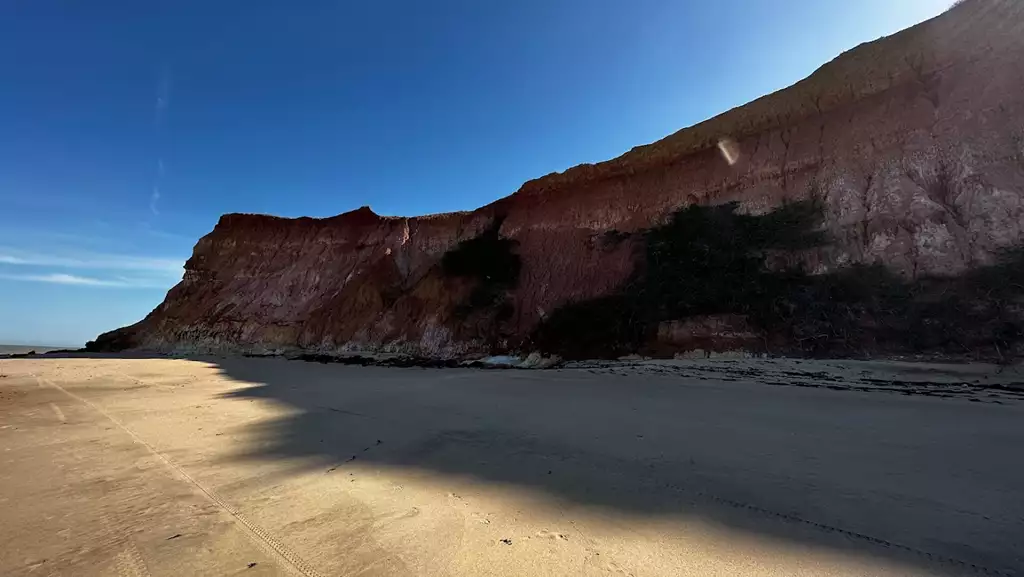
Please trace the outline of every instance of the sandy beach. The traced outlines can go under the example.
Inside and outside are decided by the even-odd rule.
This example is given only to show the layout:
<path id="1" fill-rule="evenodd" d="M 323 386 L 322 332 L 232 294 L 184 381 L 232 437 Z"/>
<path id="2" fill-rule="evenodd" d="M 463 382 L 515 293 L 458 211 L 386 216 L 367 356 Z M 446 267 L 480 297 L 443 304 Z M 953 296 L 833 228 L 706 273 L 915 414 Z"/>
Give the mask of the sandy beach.
<path id="1" fill-rule="evenodd" d="M 451 576 L 574 575 L 1014 575 L 1024 569 L 1019 537 L 1024 534 L 1024 378 L 1018 369 L 885 363 L 773 361 L 680 361 L 669 363 L 593 364 L 543 371 L 356 367 L 267 359 L 71 358 L 0 359 L 0 574 L 16 576 L 349 575 Z"/>

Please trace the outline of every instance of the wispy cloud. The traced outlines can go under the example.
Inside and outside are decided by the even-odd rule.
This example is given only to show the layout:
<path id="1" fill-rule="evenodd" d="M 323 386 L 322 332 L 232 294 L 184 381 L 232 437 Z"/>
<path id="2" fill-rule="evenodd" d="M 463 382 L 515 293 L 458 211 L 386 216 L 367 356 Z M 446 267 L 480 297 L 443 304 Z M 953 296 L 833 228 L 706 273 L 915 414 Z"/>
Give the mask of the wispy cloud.
<path id="1" fill-rule="evenodd" d="M 161 196 L 158 186 L 154 186 L 151 193 L 149 207 L 151 211 L 154 215 L 159 215 L 157 204 Z"/>
<path id="2" fill-rule="evenodd" d="M 120 278 L 116 280 L 90 277 L 59 273 L 51 273 L 49 274 L 0 274 L 0 279 L 27 282 L 36 282 L 54 284 L 95 287 L 136 289 L 157 288 L 167 288 L 165 283 L 161 284 L 150 281 Z"/>
<path id="3" fill-rule="evenodd" d="M 46 254 L 32 253 L 0 247 L 0 264 L 24 266 L 54 267 L 76 269 L 97 269 L 143 271 L 172 275 L 181 275 L 184 259 L 146 257 L 99 253 L 57 254 Z"/>
<path id="4" fill-rule="evenodd" d="M 161 128 L 165 119 L 165 116 L 170 104 L 171 78 L 171 72 L 169 68 L 165 66 L 161 70 L 158 82 L 156 99 L 155 104 L 155 118 L 154 122 L 157 129 Z"/>
<path id="5" fill-rule="evenodd" d="M 87 234 L 80 234 L 63 230 L 59 231 L 44 230 L 38 226 L 30 226 L 1 222 L 0 227 L 0 247 L 14 245 L 38 246 L 60 244 L 80 247 L 85 246 L 96 246 L 108 244 L 110 240 L 98 236 Z"/>
<path id="6" fill-rule="evenodd" d="M 169 68 L 165 66 L 161 71 L 158 83 L 156 100 L 154 105 L 155 113 L 154 127 L 157 144 L 157 152 L 156 171 L 149 200 L 149 206 L 151 213 L 155 216 L 159 216 L 158 204 L 161 198 L 160 189 L 166 170 L 162 154 L 161 155 L 163 128 L 170 105 L 171 85 L 171 73 Z"/>

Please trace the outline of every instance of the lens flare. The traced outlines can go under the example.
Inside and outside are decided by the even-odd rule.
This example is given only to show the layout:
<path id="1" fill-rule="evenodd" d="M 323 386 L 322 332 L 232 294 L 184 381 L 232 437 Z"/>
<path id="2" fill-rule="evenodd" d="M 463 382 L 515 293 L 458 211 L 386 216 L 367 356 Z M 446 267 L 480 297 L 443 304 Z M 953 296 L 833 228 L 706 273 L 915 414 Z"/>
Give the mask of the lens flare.
<path id="1" fill-rule="evenodd" d="M 717 146 L 723 157 L 730 166 L 734 165 L 740 158 L 740 153 L 738 145 L 733 141 L 727 138 L 719 139 Z"/>

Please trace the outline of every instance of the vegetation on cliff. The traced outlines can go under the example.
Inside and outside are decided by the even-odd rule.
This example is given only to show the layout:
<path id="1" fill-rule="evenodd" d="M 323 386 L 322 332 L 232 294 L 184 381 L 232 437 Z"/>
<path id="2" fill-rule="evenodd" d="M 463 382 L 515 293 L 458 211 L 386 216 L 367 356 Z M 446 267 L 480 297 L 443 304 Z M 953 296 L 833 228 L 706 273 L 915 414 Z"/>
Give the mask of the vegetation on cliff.
<path id="1" fill-rule="evenodd" d="M 465 321 L 474 314 L 479 315 L 470 330 L 474 337 L 483 340 L 494 353 L 501 352 L 510 334 L 503 325 L 513 316 L 514 308 L 509 293 L 518 285 L 521 269 L 521 256 L 516 252 L 517 242 L 500 234 L 503 217 L 497 217 L 485 230 L 475 237 L 462 241 L 444 254 L 441 260 L 442 271 L 445 277 L 466 279 L 473 283 L 473 287 L 467 298 L 456 306 L 453 316 L 460 321 Z"/>
<path id="2" fill-rule="evenodd" d="M 881 265 L 857 265 L 826 274 L 812 274 L 803 267 L 801 253 L 827 245 L 829 239 L 820 231 L 821 207 L 817 201 L 792 202 L 764 215 L 739 214 L 736 203 L 714 206 L 692 205 L 674 213 L 667 223 L 643 231 L 635 270 L 618 292 L 596 299 L 566 304 L 553 312 L 533 332 L 531 346 L 569 358 L 614 357 L 642 351 L 651 344 L 660 323 L 707 315 L 741 315 L 764 336 L 761 347 L 770 351 L 793 354 L 847 356 L 881 352 L 966 354 L 977 353 L 1000 357 L 1024 340 L 1024 250 L 1005 254 L 996 265 L 976 269 L 960 277 L 928 277 L 907 282 Z"/>

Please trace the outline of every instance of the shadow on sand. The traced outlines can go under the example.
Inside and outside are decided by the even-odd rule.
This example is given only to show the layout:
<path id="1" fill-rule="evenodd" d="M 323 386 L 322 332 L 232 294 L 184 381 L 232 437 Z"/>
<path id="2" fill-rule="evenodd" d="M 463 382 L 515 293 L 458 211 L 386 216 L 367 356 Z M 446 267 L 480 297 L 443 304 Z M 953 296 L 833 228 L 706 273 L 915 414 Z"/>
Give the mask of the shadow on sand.
<path id="1" fill-rule="evenodd" d="M 230 394 L 232 398 L 268 400 L 298 409 L 295 415 L 254 426 L 254 449 L 245 458 L 313 457 L 331 474 L 354 462 L 420 469 L 532 489 L 564 502 L 647 516 L 691 516 L 758 534 L 888 556 L 950 574 L 979 571 L 1011 574 L 1024 564 L 1011 535 L 1024 535 L 1024 465 L 1012 457 L 1024 441 L 1019 404 L 984 406 L 962 400 L 909 398 L 883 394 L 848 393 L 637 375 L 630 377 L 575 371 L 505 371 L 410 369 L 324 365 L 268 359 L 223 359 L 215 361 L 226 376 L 254 384 Z"/>
<path id="2" fill-rule="evenodd" d="M 628 515 L 701 520 L 752 534 L 907 563 L 937 574 L 1016 574 L 1024 565 L 1017 538 L 1024 533 L 1024 463 L 1015 457 L 1024 444 L 1023 403 L 986 404 L 950 399 L 789 387 L 636 374 L 627 376 L 581 370 L 518 371 L 360 367 L 264 359 L 196 358 L 216 365 L 226 377 L 251 384 L 227 395 L 240 400 L 262 399 L 294 409 L 289 416 L 244 426 L 250 442 L 239 459 L 305 458 L 328 474 L 344 474 L 347 465 L 401 467 L 528 489 L 570 506 L 582 506 Z"/>

